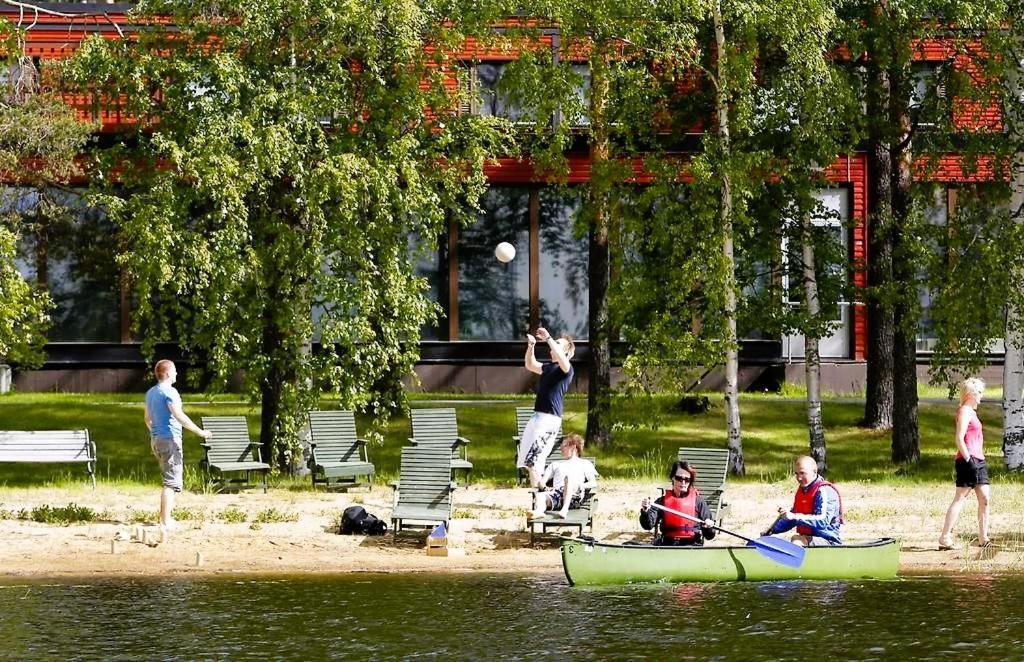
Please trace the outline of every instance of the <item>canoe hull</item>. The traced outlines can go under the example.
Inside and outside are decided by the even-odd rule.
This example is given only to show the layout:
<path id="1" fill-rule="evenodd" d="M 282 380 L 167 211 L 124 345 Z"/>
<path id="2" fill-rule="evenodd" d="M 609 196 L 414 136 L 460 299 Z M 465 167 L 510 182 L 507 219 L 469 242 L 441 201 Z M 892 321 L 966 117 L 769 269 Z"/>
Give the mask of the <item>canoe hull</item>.
<path id="1" fill-rule="evenodd" d="M 663 582 L 757 581 L 795 579 L 817 580 L 894 578 L 898 571 L 899 541 L 889 538 L 838 547 L 809 547 L 800 568 L 790 568 L 765 557 L 753 547 L 658 547 L 595 542 L 567 537 L 560 542 L 563 565 L 568 581 L 573 585 L 598 585 Z"/>

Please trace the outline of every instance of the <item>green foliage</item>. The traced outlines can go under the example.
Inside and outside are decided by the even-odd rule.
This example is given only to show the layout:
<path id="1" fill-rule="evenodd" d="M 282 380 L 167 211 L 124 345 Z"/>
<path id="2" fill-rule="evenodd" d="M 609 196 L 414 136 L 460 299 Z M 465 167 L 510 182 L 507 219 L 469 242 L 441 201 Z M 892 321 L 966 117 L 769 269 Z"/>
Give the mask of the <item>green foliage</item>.
<path id="1" fill-rule="evenodd" d="M 236 506 L 230 506 L 217 514 L 217 519 L 227 523 L 244 523 L 248 518 L 247 513 Z"/>
<path id="2" fill-rule="evenodd" d="M 15 263 L 17 240 L 18 236 L 5 220 L 0 220 L 0 362 L 12 361 L 28 367 L 41 364 L 44 359 L 42 348 L 49 322 L 50 299 L 46 293 L 33 287 L 23 279 Z"/>
<path id="3" fill-rule="evenodd" d="M 96 521 L 103 518 L 104 514 L 86 506 L 81 506 L 71 503 L 66 506 L 57 507 L 44 504 L 30 509 L 23 509 L 19 514 L 19 519 L 25 519 L 37 522 L 50 524 L 67 525 L 74 523 Z"/>
<path id="4" fill-rule="evenodd" d="M 159 519 L 159 514 L 156 510 L 133 509 L 128 510 L 128 520 L 132 523 L 136 523 L 157 522 Z"/>
<path id="5" fill-rule="evenodd" d="M 468 222 L 485 187 L 482 165 L 505 146 L 502 122 L 455 114 L 456 93 L 444 84 L 451 64 L 447 49 L 423 47 L 459 41 L 458 20 L 439 20 L 440 5 L 414 0 L 359 0 L 341 5 L 323 0 L 208 1 L 189 3 L 149 0 L 136 5 L 135 17 L 164 15 L 171 23 L 153 22 L 129 40 L 88 39 L 63 69 L 65 85 L 93 95 L 99 104 L 117 103 L 140 120 L 137 135 L 97 154 L 98 180 L 110 185 L 98 194 L 125 237 L 120 260 L 137 286 L 137 323 L 150 356 L 157 341 L 175 341 L 204 358 L 216 387 L 240 372 L 249 401 L 262 403 L 264 457 L 281 463 L 289 448 L 295 451 L 302 412 L 311 407 L 322 387 L 337 394 L 343 406 L 369 408 L 382 417 L 404 401 L 398 378 L 412 371 L 420 328 L 440 312 L 426 297 L 427 283 L 415 274 L 411 243 L 428 254 L 449 221 Z"/>
<path id="6" fill-rule="evenodd" d="M 274 507 L 259 511 L 253 519 L 253 523 L 257 524 L 294 522 L 299 520 L 299 514 L 292 512 L 279 510 Z"/>
<path id="7" fill-rule="evenodd" d="M 19 33 L 4 22 L 2 50 L 8 75 L 0 95 L 0 167 L 8 181 L 18 182 L 19 186 L 6 189 L 0 197 L 0 362 L 11 361 L 26 367 L 37 367 L 44 359 L 42 348 L 50 321 L 49 312 L 53 304 L 42 283 L 35 288 L 24 279 L 16 265 L 19 240 L 25 235 L 45 234 L 49 226 L 59 220 L 63 209 L 55 202 L 54 188 L 67 184 L 81 172 L 76 159 L 95 126 L 79 121 L 75 112 L 54 95 L 40 92 L 40 74 L 31 58 L 25 56 Z"/>
<path id="8" fill-rule="evenodd" d="M 951 384 L 981 365 L 993 338 L 1001 337 L 1007 302 L 1020 299 L 1020 286 L 1007 274 L 1006 265 L 1020 263 L 1019 231 L 1008 221 L 1004 203 L 1009 194 L 1005 177 L 1014 146 L 999 128 L 986 123 L 985 112 L 1006 95 L 1005 76 L 1008 67 L 1017 67 L 1015 59 L 1005 57 L 1006 18 L 1015 14 L 1010 3 L 999 0 L 980 2 L 940 2 L 920 0 L 896 7 L 877 2 L 843 4 L 843 38 L 853 53 L 864 52 L 866 56 L 846 71 L 861 82 L 859 92 L 867 104 L 879 103 L 878 111 L 861 116 L 859 132 L 893 148 L 894 159 L 912 164 L 915 173 L 909 186 L 911 199 L 904 210 L 897 205 L 890 218 L 879 218 L 872 230 L 898 238 L 893 259 L 899 271 L 891 281 L 873 283 L 866 294 L 887 309 L 902 308 L 905 331 L 913 335 L 921 317 L 920 294 L 923 289 L 931 296 L 931 313 L 925 322 L 938 338 L 931 366 L 933 378 Z M 914 69 L 923 56 L 919 46 L 931 39 L 941 39 L 946 50 L 939 68 L 923 78 Z M 935 185 L 950 184 L 957 190 L 955 209 L 949 219 L 936 218 L 934 210 L 945 191 Z M 982 188 L 977 181 L 996 180 Z M 959 156 L 955 162 L 945 157 L 951 153 Z M 878 83 L 887 80 L 891 93 Z M 1019 100 L 1005 108 L 1019 107 Z"/>

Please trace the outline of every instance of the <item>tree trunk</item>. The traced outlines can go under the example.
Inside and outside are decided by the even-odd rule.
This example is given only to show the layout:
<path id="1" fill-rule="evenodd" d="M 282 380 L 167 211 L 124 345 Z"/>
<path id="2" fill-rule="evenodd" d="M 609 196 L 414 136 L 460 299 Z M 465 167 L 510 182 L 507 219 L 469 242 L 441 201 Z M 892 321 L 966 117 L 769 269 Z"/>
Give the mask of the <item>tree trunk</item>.
<path id="1" fill-rule="evenodd" d="M 892 309 L 880 289 L 892 286 L 893 251 L 892 242 L 892 179 L 893 165 L 889 142 L 879 126 L 873 123 L 870 127 L 868 158 L 868 237 L 867 278 L 869 289 L 867 296 L 867 354 L 866 399 L 863 425 L 874 429 L 888 429 L 892 428 L 893 404 L 893 359 L 894 325 Z M 869 64 L 868 115 L 875 118 L 887 116 L 886 112 L 891 91 L 889 75 L 885 70 Z"/>
<path id="2" fill-rule="evenodd" d="M 820 364 L 819 339 L 816 333 L 805 334 L 805 376 L 807 392 L 806 400 L 810 454 L 817 463 L 820 473 L 827 473 L 826 443 L 822 417 L 820 386 Z M 816 264 L 812 232 L 813 224 L 809 214 L 804 214 L 802 224 L 802 252 L 804 292 L 809 320 L 816 322 L 820 314 L 820 303 L 816 277 Z"/>
<path id="3" fill-rule="evenodd" d="M 274 312 L 268 308 L 264 312 L 262 339 L 262 355 L 267 358 L 268 366 L 260 386 L 261 396 L 261 417 L 260 440 L 262 460 L 269 464 L 276 464 L 281 472 L 291 473 L 291 464 L 286 443 L 278 437 L 283 406 L 282 398 L 286 384 L 295 384 L 297 376 L 294 366 L 299 357 L 283 358 L 286 351 L 285 332 L 273 320 Z M 268 295 L 270 301 L 278 300 L 272 295 Z"/>
<path id="4" fill-rule="evenodd" d="M 589 235 L 589 264 L 588 268 L 589 288 L 588 302 L 589 362 L 587 442 L 598 447 L 607 446 L 611 436 L 610 392 L 611 388 L 608 293 L 610 282 L 609 226 L 611 222 L 610 197 L 611 182 L 605 172 L 609 156 L 609 136 L 606 113 L 609 89 L 609 50 L 605 48 L 596 49 L 591 60 L 590 114 L 591 126 L 590 156 L 592 172 L 598 174 L 590 182 L 590 202 L 592 209 L 592 223 Z"/>
<path id="5" fill-rule="evenodd" d="M 1006 332 L 1004 336 L 1005 348 L 1003 375 L 1003 437 L 1002 446 L 1006 468 L 1017 472 L 1024 470 L 1024 398 L 1021 393 L 1024 388 L 1024 337 L 1019 333 L 1013 331 L 1014 325 L 1020 325 L 1020 308 L 1012 307 L 1007 312 Z"/>
<path id="6" fill-rule="evenodd" d="M 916 332 L 918 322 L 916 300 L 917 267 L 912 258 L 914 251 L 906 249 L 907 243 L 915 241 L 908 229 L 908 219 L 911 212 L 912 152 L 910 141 L 910 118 L 903 107 L 894 103 L 893 124 L 901 127 L 900 146 L 893 155 L 894 173 L 892 190 L 893 242 L 893 282 L 901 290 L 895 294 L 893 309 L 893 406 L 892 459 L 894 463 L 917 463 L 920 459 L 920 445 L 918 419 Z"/>
<path id="7" fill-rule="evenodd" d="M 282 461 L 276 448 L 276 422 L 280 413 L 281 395 L 281 383 L 273 371 L 269 371 L 260 386 L 261 394 L 261 422 L 260 435 L 261 457 L 264 462 L 273 463 L 277 457 L 278 465 L 281 470 L 286 470 L 286 462 Z"/>
<path id="8" fill-rule="evenodd" d="M 1005 349 L 1003 375 L 1003 443 L 1004 461 L 1007 468 L 1016 471 L 1024 471 L 1024 396 L 1024 342 L 1022 310 L 1012 302 L 1008 302 L 1004 334 Z M 1024 223 L 1024 111 L 1018 106 L 1007 108 L 1005 115 L 1011 136 L 1018 147 L 1012 166 L 1011 212 L 1018 224 Z M 1024 88 L 1024 69 L 1012 68 L 1008 75 L 1009 99 L 1020 99 Z M 1024 269 L 1018 264 L 1013 266 L 1015 276 L 1010 282 L 1024 283 Z M 1018 53 L 1024 53 L 1024 35 L 1018 35 L 1015 45 Z"/>
<path id="9" fill-rule="evenodd" d="M 738 395 L 738 365 L 737 310 L 732 219 L 733 209 L 730 169 L 730 134 L 727 75 L 726 70 L 726 44 L 720 0 L 716 0 L 712 5 L 716 44 L 717 68 L 716 72 L 717 82 L 716 95 L 717 129 L 722 157 L 720 211 L 722 226 L 722 252 L 727 271 L 725 282 L 725 302 L 726 330 L 725 391 L 724 395 L 727 427 L 727 446 L 730 451 L 730 470 L 735 475 L 741 476 L 745 474 Z"/>

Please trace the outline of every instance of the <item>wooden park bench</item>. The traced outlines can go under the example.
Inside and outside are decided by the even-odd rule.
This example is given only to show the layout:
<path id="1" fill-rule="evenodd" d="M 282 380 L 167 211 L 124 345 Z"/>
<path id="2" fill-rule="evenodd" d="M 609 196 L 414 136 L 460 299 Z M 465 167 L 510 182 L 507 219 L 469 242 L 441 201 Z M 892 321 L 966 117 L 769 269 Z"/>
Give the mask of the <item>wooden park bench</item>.
<path id="1" fill-rule="evenodd" d="M 267 491 L 267 478 L 271 467 L 262 461 L 260 454 L 260 445 L 250 440 L 245 416 L 212 416 L 202 418 L 203 429 L 213 431 L 213 436 L 201 443 L 205 451 L 205 458 L 200 462 L 201 468 L 207 472 L 211 481 L 218 484 L 222 489 L 230 484 L 249 485 L 252 472 L 262 476 L 263 491 Z M 242 474 L 241 476 L 228 478 L 229 475 Z"/>
<path id="2" fill-rule="evenodd" d="M 451 494 L 457 485 L 451 480 L 452 464 L 451 449 L 443 445 L 418 445 L 402 447 L 401 452 L 399 481 L 391 484 L 395 491 L 395 499 L 391 518 L 393 536 L 397 536 L 405 529 L 433 528 L 437 523 L 444 523 L 448 528 L 452 515 L 452 505 Z"/>
<path id="3" fill-rule="evenodd" d="M 706 448 L 682 447 L 678 449 L 677 457 L 678 461 L 686 461 L 696 468 L 697 476 L 694 485 L 706 502 L 712 514 L 712 518 L 719 522 L 723 519 L 728 510 L 728 506 L 723 497 L 725 493 L 730 451 L 726 448 Z"/>
<path id="4" fill-rule="evenodd" d="M 452 457 L 451 468 L 453 479 L 457 471 L 464 471 L 467 479 L 474 465 L 468 460 L 467 447 L 470 441 L 459 435 L 455 408 L 416 408 L 410 410 L 411 418 L 412 436 L 408 441 L 415 446 L 436 446 L 447 448 Z"/>
<path id="5" fill-rule="evenodd" d="M 375 467 L 368 459 L 367 440 L 357 437 L 354 413 L 348 410 L 308 411 L 310 427 L 310 455 L 309 466 L 314 487 L 321 483 L 328 487 L 332 486 L 349 487 L 358 485 L 357 479 L 364 475 L 370 484 L 375 473 Z"/>
<path id="6" fill-rule="evenodd" d="M 29 463 L 85 463 L 87 472 L 94 490 L 96 485 L 95 474 L 96 451 L 95 444 L 90 440 L 88 430 L 46 430 L 44 431 L 0 431 L 0 462 Z"/>

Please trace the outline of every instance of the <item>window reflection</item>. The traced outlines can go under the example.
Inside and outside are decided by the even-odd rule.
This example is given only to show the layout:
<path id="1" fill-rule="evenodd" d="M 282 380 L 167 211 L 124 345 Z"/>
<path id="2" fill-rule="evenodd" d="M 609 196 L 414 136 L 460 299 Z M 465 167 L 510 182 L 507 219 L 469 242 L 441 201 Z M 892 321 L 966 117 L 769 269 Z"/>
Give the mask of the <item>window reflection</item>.
<path id="1" fill-rule="evenodd" d="M 446 293 L 447 259 L 446 254 L 447 234 L 443 234 L 439 238 L 425 239 L 415 233 L 409 236 L 409 252 L 415 276 L 426 280 L 430 288 L 424 293 L 430 301 L 440 304 L 444 310 L 444 315 L 448 314 Z M 420 337 L 424 340 L 435 340 L 448 339 L 441 332 L 444 322 L 444 317 L 430 321 L 422 326 Z"/>
<path id="2" fill-rule="evenodd" d="M 568 333 L 577 338 L 586 338 L 588 334 L 588 242 L 586 236 L 576 237 L 574 233 L 574 218 L 582 203 L 581 190 L 574 188 L 545 188 L 540 190 L 539 285 L 539 303 L 540 323 L 554 334 Z"/>
<path id="3" fill-rule="evenodd" d="M 119 270 L 115 262 L 116 233 L 113 225 L 102 210 L 89 206 L 77 192 L 48 189 L 42 194 L 35 189 L 8 187 L 0 190 L 0 213 L 19 215 L 25 229 L 20 243 L 18 264 L 23 274 L 38 281 L 44 280 L 55 305 L 51 313 L 50 341 L 118 341 L 120 337 L 120 297 Z"/>
<path id="4" fill-rule="evenodd" d="M 500 81 L 508 63 L 502 62 L 483 62 L 475 65 L 473 69 L 477 97 L 474 104 L 474 112 L 479 115 L 499 117 L 503 117 L 513 121 L 529 121 L 530 119 L 526 111 L 518 106 L 502 88 Z"/>
<path id="5" fill-rule="evenodd" d="M 476 223 L 460 229 L 458 243 L 458 272 L 459 338 L 463 340 L 503 340 L 520 339 L 527 331 L 529 312 L 529 191 L 527 187 L 511 186 L 495 186 L 490 188 L 481 200 L 482 213 Z M 507 263 L 498 262 L 494 254 L 495 246 L 502 241 L 511 242 L 516 249 L 516 258 Z"/>

